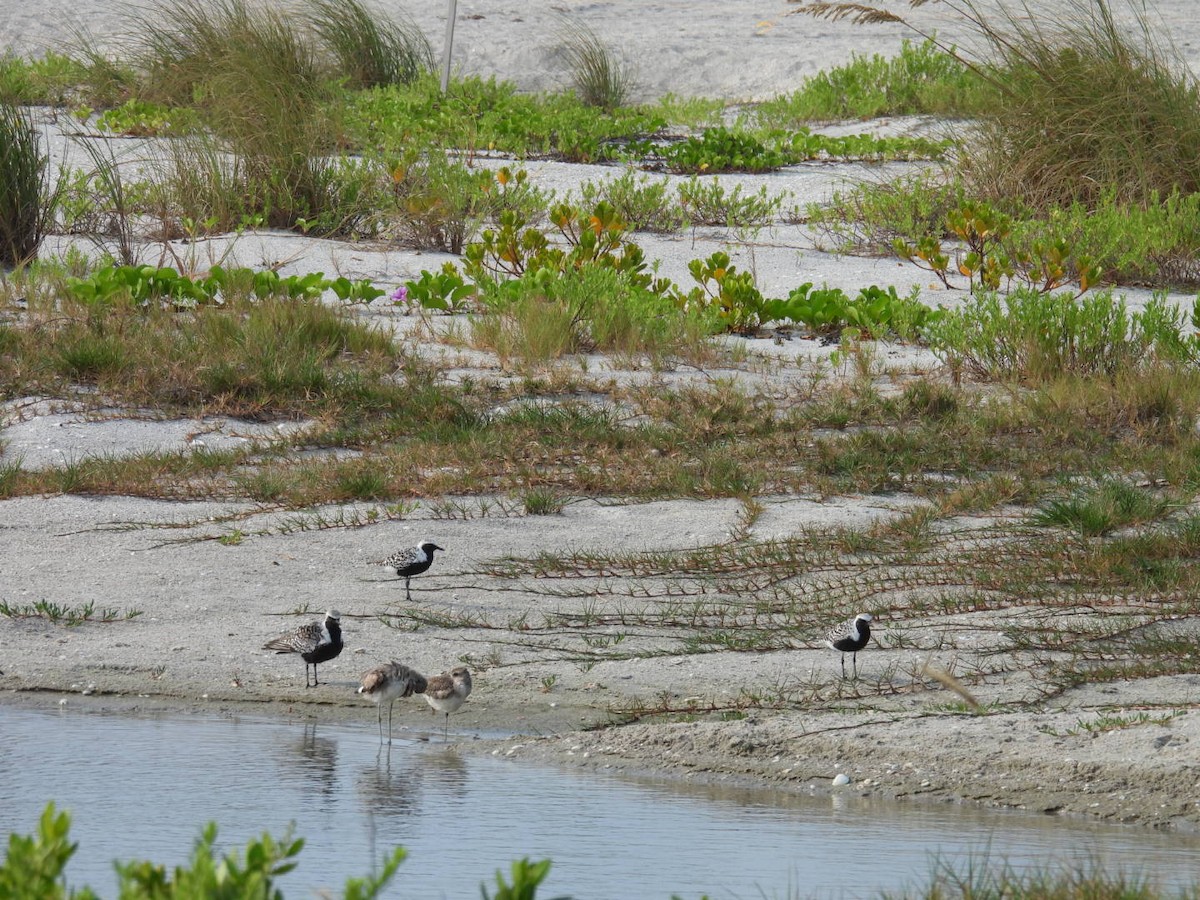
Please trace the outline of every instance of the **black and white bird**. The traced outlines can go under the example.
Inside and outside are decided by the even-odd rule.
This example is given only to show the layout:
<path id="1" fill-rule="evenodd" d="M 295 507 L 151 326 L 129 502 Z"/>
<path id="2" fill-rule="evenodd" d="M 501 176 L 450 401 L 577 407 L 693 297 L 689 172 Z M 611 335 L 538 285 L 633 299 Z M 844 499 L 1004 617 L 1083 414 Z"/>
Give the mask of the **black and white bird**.
<path id="1" fill-rule="evenodd" d="M 434 552 L 440 550 L 445 552 L 443 548 L 430 541 L 423 541 L 415 547 L 399 551 L 386 558 L 383 562 L 383 566 L 393 568 L 398 576 L 404 577 L 406 584 L 406 599 L 411 601 L 410 583 L 411 577 L 421 574 L 428 570 L 433 562 Z"/>
<path id="2" fill-rule="evenodd" d="M 429 678 L 424 694 L 426 700 L 434 711 L 444 712 L 445 718 L 445 730 L 448 735 L 448 718 L 450 713 L 458 710 L 472 691 L 472 681 L 470 671 L 465 667 L 460 666 L 449 671 Z"/>
<path id="3" fill-rule="evenodd" d="M 343 648 L 342 632 L 340 626 L 340 613 L 335 610 L 331 610 L 326 613 L 323 621 L 306 624 L 276 637 L 266 643 L 262 649 L 273 650 L 278 653 L 299 653 L 306 664 L 306 687 L 317 687 L 317 664 L 331 660 L 338 656 Z M 312 665 L 312 684 L 308 679 L 308 668 Z"/>
<path id="4" fill-rule="evenodd" d="M 377 714 L 381 745 L 383 741 L 382 716 L 382 706 L 386 701 L 389 711 L 388 743 L 392 743 L 392 711 L 395 700 L 424 692 L 427 687 L 427 678 L 406 665 L 393 661 L 387 664 L 375 667 L 362 675 L 358 693 L 366 695 L 377 704 Z"/>
<path id="5" fill-rule="evenodd" d="M 844 655 L 847 651 L 852 653 L 854 677 L 857 678 L 856 654 L 865 647 L 870 637 L 870 623 L 874 620 L 870 613 L 862 613 L 833 627 L 826 633 L 825 643 L 833 649 L 841 652 L 842 678 L 846 677 L 844 666 Z"/>

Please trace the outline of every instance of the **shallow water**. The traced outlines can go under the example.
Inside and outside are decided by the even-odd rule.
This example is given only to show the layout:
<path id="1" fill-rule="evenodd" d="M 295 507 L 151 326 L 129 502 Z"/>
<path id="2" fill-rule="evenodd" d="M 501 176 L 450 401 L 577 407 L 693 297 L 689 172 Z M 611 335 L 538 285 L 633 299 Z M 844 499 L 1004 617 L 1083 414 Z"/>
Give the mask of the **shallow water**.
<path id="1" fill-rule="evenodd" d="M 1030 815 L 917 804 L 890 804 L 840 794 L 822 798 L 548 769 L 510 760 L 460 755 L 442 745 L 439 731 L 426 740 L 397 739 L 390 753 L 380 752 L 371 709 L 369 727 L 241 717 L 111 715 L 67 709 L 44 711 L 0 706 L 0 831 L 31 832 L 48 799 L 69 810 L 78 851 L 66 870 L 72 886 L 88 884 L 108 897 L 116 892 L 111 860 L 139 858 L 169 865 L 184 862 L 204 822 L 219 823 L 218 846 L 225 851 L 266 830 L 280 837 L 291 822 L 306 841 L 299 867 L 282 882 L 289 899 L 311 897 L 320 887 L 340 889 L 347 876 L 363 875 L 397 843 L 410 851 L 386 896 L 418 899 L 478 897 L 481 882 L 494 886 L 494 871 L 523 856 L 555 861 L 541 896 L 571 895 L 578 900 L 685 898 L 861 897 L 923 883 L 935 854 L 947 861 L 1002 857 L 1017 868 L 1089 859 L 1150 873 L 1165 887 L 1187 885 L 1195 878 L 1200 839 Z"/>

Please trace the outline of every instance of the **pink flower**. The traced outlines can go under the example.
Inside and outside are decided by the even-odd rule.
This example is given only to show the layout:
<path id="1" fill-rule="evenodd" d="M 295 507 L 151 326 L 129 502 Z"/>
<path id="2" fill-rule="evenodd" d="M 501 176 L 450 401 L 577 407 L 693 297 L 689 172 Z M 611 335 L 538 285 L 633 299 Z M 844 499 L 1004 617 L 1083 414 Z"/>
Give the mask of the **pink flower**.
<path id="1" fill-rule="evenodd" d="M 390 296 L 393 302 L 397 304 L 401 304 L 406 302 L 408 298 L 408 290 L 405 285 L 401 285 L 392 292 Z"/>

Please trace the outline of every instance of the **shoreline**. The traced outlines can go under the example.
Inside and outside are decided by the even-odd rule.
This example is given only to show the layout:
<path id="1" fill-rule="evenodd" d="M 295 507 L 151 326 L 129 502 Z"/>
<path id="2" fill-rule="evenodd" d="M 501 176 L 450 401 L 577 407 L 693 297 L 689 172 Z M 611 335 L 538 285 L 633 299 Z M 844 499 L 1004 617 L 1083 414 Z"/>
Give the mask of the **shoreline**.
<path id="1" fill-rule="evenodd" d="M 560 638 L 524 628 L 565 611 L 583 619 L 588 602 L 486 574 L 492 561 L 535 552 L 677 550 L 783 538 L 810 528 L 870 528 L 923 502 L 910 496 L 756 497 L 764 513 L 747 526 L 740 501 L 573 502 L 557 517 L 481 513 L 484 495 L 462 499 L 477 506 L 460 517 L 437 515 L 426 498 L 416 513 L 353 527 L 324 527 L 317 517 L 378 512 L 371 504 L 285 512 L 238 500 L 172 501 L 119 496 L 61 495 L 0 500 L 0 599 L 15 608 L 38 602 L 116 611 L 116 621 L 67 627 L 37 616 L 4 618 L 7 638 L 0 652 L 0 721 L 7 703 L 90 705 L 224 714 L 225 709 L 374 723 L 373 706 L 352 694 L 358 673 L 394 657 L 430 676 L 469 660 L 476 690 L 449 722 L 455 730 L 489 737 L 458 742 L 461 749 L 557 765 L 659 773 L 686 779 L 740 779 L 789 791 L 831 792 L 834 775 L 848 775 L 847 791 L 903 801 L 971 803 L 1190 832 L 1200 829 L 1200 802 L 1189 789 L 1200 777 L 1199 674 L 1077 686 L 1044 702 L 1021 670 L 985 676 L 971 688 L 983 705 L 1025 710 L 977 715 L 952 709 L 958 697 L 918 676 L 926 662 L 971 671 L 1007 627 L 1030 621 L 1033 608 L 955 614 L 900 623 L 917 641 L 887 640 L 888 622 L 858 661 L 878 693 L 833 681 L 838 659 L 812 635 L 789 632 L 785 647 L 759 652 L 683 650 L 682 630 L 643 624 L 620 654 L 593 653 L 588 640 L 616 640 L 618 625 Z M 643 80 L 643 93 L 747 99 L 793 91 L 804 77 L 860 54 L 895 52 L 906 33 L 786 16 L 786 3 L 667 0 L 640 6 L 641 26 L 630 30 L 628 3 L 568 4 L 604 38 L 629 38 L 628 52 L 657 65 Z M 139 450 L 227 446 L 264 439 L 248 422 L 159 421 L 152 412 L 105 410 L 91 418 L 72 403 L 28 398 L 0 406 L 0 460 L 21 457 L 39 465 Z M 925 274 L 885 262 L 809 252 L 795 235 L 762 246 L 705 231 L 689 238 L 641 237 L 667 273 L 686 272 L 687 261 L 724 245 L 772 291 L 810 280 L 925 285 Z M 513 78 L 527 91 L 558 86 L 547 40 L 554 18 L 517 3 L 462 3 L 456 56 L 462 71 Z M 252 235 L 243 244 L 252 259 L 289 259 L 287 272 L 343 271 L 385 284 L 440 265 L 442 254 L 385 252 L 285 235 Z M 0 46 L 51 47 L 77 17 L 110 37 L 123 35 L 125 6 L 113 0 L 49 1 L 0 11 Z M 346 650 L 321 670 L 331 689 L 317 697 L 301 689 L 302 661 L 260 652 L 263 641 L 334 606 L 348 621 Z M 371 563 L 424 537 L 450 549 L 412 588 L 427 619 L 389 628 L 404 583 L 370 572 Z M 745 344 L 758 370 L 728 375 L 794 392 L 801 383 L 799 356 L 828 362 L 830 347 Z M 685 713 L 690 702 L 735 711 L 730 720 L 603 726 L 663 695 Z M 1200 37 L 1191 0 L 1158 4 L 1189 65 L 1200 71 Z M 430 343 L 429 353 L 456 362 L 455 378 L 500 378 L 497 363 Z M 933 363 L 911 348 L 884 347 L 887 365 L 907 374 Z M 834 696 L 808 708 L 781 688 L 822 680 Z M 440 4 L 412 9 L 437 49 L 440 45 Z M 959 629 L 934 651 L 918 647 L 927 626 Z M 400 721 L 435 722 L 422 700 L 397 712 Z M 671 384 L 725 377 L 721 371 L 669 373 Z M 779 709 L 737 707 L 750 695 L 782 698 Z M 593 367 L 616 380 L 659 377 Z M 362 311 L 392 328 L 392 310 Z M 420 340 L 396 324 L 401 339 Z"/>
<path id="2" fill-rule="evenodd" d="M 527 715 L 521 732 L 503 726 L 521 718 L 521 708 L 536 704 L 535 696 L 507 696 L 507 703 L 485 686 L 451 717 L 451 747 L 468 755 L 488 755 L 562 768 L 772 788 L 791 794 L 825 796 L 841 793 L 893 802 L 948 803 L 1022 811 L 1189 834 L 1200 833 L 1200 803 L 1185 789 L 1188 773 L 1200 776 L 1200 765 L 1186 749 L 1200 739 L 1200 719 L 1192 712 L 1180 715 L 1168 724 L 1108 732 L 1068 733 L 1080 719 L 1080 710 L 982 715 L 892 711 L 752 712 L 739 721 L 625 725 L 561 731 L 564 717 L 590 708 L 568 704 L 559 714 Z M 44 710 L 67 709 L 92 714 L 251 717 L 281 721 L 310 720 L 365 728 L 373 723 L 373 705 L 349 694 L 349 684 L 337 681 L 327 697 L 220 696 L 61 690 L 49 685 L 8 689 L 0 698 L 0 719 L 5 705 Z M 423 741 L 439 732 L 424 703 L 401 702 L 397 707 L 397 738 Z M 841 773 L 851 780 L 842 787 L 832 783 Z"/>

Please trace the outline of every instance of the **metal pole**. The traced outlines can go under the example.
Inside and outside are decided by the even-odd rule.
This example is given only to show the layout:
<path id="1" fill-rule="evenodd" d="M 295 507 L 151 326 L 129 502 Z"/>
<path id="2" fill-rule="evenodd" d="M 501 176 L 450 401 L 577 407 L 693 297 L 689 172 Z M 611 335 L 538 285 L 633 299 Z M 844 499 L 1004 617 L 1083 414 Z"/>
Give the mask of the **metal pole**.
<path id="1" fill-rule="evenodd" d="M 450 75 L 453 38 L 456 14 L 457 0 L 448 0 L 448 12 L 441 79 L 441 90 L 443 94 L 447 92 Z"/>

